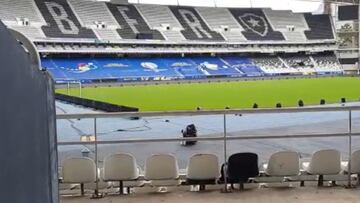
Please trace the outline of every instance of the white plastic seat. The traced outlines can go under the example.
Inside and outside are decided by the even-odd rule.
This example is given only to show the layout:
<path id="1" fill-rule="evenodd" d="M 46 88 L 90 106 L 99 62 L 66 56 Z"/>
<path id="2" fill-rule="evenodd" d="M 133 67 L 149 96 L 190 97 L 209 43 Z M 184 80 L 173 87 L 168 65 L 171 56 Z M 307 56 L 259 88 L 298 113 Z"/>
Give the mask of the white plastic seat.
<path id="1" fill-rule="evenodd" d="M 84 183 L 94 183 L 96 180 L 96 167 L 95 163 L 92 159 L 82 157 L 84 158 L 70 158 L 63 161 L 62 166 L 62 183 L 80 183 L 81 185 L 81 193 L 83 196 L 84 192 Z"/>
<path id="2" fill-rule="evenodd" d="M 109 156 L 104 159 L 104 180 L 107 181 L 117 181 L 121 180 L 125 181 L 129 181 L 138 179 L 139 175 L 138 167 L 135 159 L 132 155 L 128 154 L 124 154 L 122 153 L 120 154 L 114 154 Z"/>
<path id="3" fill-rule="evenodd" d="M 328 181 L 332 181 L 333 185 L 338 180 L 343 178 L 339 174 L 341 171 L 341 156 L 339 151 L 331 149 L 326 149 L 328 150 L 320 150 L 314 153 L 311 159 L 310 163 L 306 164 L 307 163 L 303 163 L 303 167 L 305 171 L 309 174 L 310 174 L 312 180 L 314 175 L 317 176 L 318 186 L 323 186 L 323 184 L 324 180 Z M 309 175 L 302 175 L 301 179 L 302 181 L 302 186 L 304 185 L 304 181 L 306 181 L 310 180 L 307 176 Z"/>
<path id="4" fill-rule="evenodd" d="M 293 184 L 290 182 L 297 181 L 300 171 L 299 160 L 299 155 L 297 152 L 289 151 L 283 151 L 272 154 L 267 164 L 263 164 L 265 169 L 264 172 L 266 176 L 261 176 L 254 179 L 258 182 L 263 183 L 268 187 L 291 187 Z"/>
<path id="5" fill-rule="evenodd" d="M 147 159 L 145 166 L 145 179 L 149 181 L 152 186 L 175 186 L 180 184 L 179 175 L 179 171 L 178 164 L 176 159 L 173 155 L 167 154 L 156 154 L 158 155 L 153 155 Z"/>
<path id="6" fill-rule="evenodd" d="M 79 184 L 78 184 L 62 183 L 63 176 L 62 173 L 62 167 L 58 167 L 58 177 L 60 182 L 59 183 L 59 191 L 70 190 L 71 190 L 79 186 Z"/>
<path id="7" fill-rule="evenodd" d="M 192 156 L 189 161 L 187 171 L 187 180 L 188 184 L 195 185 L 201 185 L 200 189 L 203 190 L 205 189 L 205 185 L 210 184 L 215 184 L 220 175 L 219 168 L 219 164 L 218 159 L 216 155 L 208 154 L 197 154 L 193 156 Z"/>
<path id="8" fill-rule="evenodd" d="M 328 150 L 321 150 L 314 153 L 312 157 L 308 167 L 304 168 L 309 174 L 318 175 L 335 175 L 340 173 L 341 169 L 341 156 L 339 151 L 330 149 Z"/>
<path id="9" fill-rule="evenodd" d="M 132 155 L 124 153 L 118 153 L 120 154 L 115 154 L 108 156 L 104 159 L 104 172 L 103 177 L 104 181 L 119 181 L 120 193 L 123 194 L 123 187 L 127 187 L 129 192 L 130 187 L 137 186 L 141 186 L 142 184 L 138 181 L 139 175 L 139 168 L 136 162 L 136 160 Z M 126 186 L 124 184 L 125 180 L 127 182 Z"/>
<path id="10" fill-rule="evenodd" d="M 269 160 L 267 168 L 265 172 L 267 175 L 272 176 L 295 176 L 299 174 L 299 155 L 297 152 L 287 151 L 281 151 L 283 152 L 278 152 L 274 154 L 272 154 Z"/>
<path id="11" fill-rule="evenodd" d="M 354 174 L 360 174 L 360 150 L 356 150 L 358 151 L 353 152 L 351 158 L 351 173 Z M 341 165 L 342 170 L 346 172 L 346 174 L 349 170 L 348 169 L 348 161 L 343 161 L 342 160 Z"/>
<path id="12" fill-rule="evenodd" d="M 96 178 L 96 167 L 95 163 L 92 159 L 88 158 L 71 158 L 63 161 L 62 168 L 63 183 L 88 183 L 95 182 Z"/>
<path id="13" fill-rule="evenodd" d="M 353 152 L 351 158 L 351 173 L 358 174 L 360 174 L 360 150 L 356 150 L 358 151 Z M 347 167 L 346 170 L 347 172 Z"/>

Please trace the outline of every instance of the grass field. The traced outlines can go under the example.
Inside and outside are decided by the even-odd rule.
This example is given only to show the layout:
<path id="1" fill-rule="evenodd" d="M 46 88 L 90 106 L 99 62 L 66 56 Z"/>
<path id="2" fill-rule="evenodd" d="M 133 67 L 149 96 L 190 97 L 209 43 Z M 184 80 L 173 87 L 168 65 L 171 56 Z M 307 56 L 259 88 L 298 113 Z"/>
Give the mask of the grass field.
<path id="1" fill-rule="evenodd" d="M 255 102 L 258 104 L 259 108 L 274 107 L 276 103 L 280 102 L 284 107 L 297 106 L 298 100 L 302 99 L 306 105 L 318 105 L 321 99 L 325 99 L 327 103 L 338 103 L 343 96 L 349 101 L 359 101 L 360 95 L 360 78 L 352 77 L 336 77 L 334 78 L 288 79 L 256 81 L 222 82 L 206 83 L 178 84 L 145 85 L 116 87 L 87 87 L 82 90 L 83 97 L 115 104 L 137 107 L 142 111 L 186 110 L 193 110 L 199 107 L 206 109 L 223 109 L 227 106 L 234 108 L 251 108 Z M 74 88 L 69 93 L 78 97 L 79 90 Z M 67 89 L 60 89 L 56 91 L 62 93 L 66 93 Z"/>

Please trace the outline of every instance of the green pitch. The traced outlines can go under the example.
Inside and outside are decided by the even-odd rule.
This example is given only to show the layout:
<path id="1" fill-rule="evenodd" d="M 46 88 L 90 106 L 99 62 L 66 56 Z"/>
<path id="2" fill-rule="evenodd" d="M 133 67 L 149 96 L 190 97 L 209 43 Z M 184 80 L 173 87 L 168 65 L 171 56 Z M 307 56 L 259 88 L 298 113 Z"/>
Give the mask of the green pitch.
<path id="1" fill-rule="evenodd" d="M 95 100 L 108 102 L 115 104 L 137 107 L 142 111 L 188 110 L 193 110 L 199 107 L 206 109 L 223 109 L 227 106 L 234 108 L 251 108 L 255 102 L 260 108 L 273 107 L 279 102 L 285 107 L 290 107 L 297 106 L 298 100 L 302 99 L 306 105 L 318 105 L 321 99 L 325 99 L 327 103 L 338 103 L 343 96 L 349 101 L 359 101 L 360 95 L 360 78 L 352 77 L 336 77 L 334 78 L 291 79 L 255 81 L 221 82 L 203 83 L 181 84 L 142 85 L 134 86 L 112 87 L 89 87 L 82 90 L 83 97 Z M 70 92 L 73 95 L 78 96 L 80 91 L 74 87 Z M 58 92 L 62 93 L 66 93 L 67 89 L 59 89 Z"/>

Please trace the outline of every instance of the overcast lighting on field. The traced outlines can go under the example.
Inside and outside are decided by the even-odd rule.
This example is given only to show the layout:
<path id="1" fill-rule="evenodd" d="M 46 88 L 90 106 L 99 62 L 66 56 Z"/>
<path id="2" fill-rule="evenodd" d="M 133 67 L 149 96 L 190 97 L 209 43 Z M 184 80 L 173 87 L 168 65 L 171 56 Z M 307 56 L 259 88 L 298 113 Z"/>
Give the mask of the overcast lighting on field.
<path id="1" fill-rule="evenodd" d="M 302 0 L 129 0 L 129 2 L 134 3 L 156 4 L 173 5 L 178 5 L 201 6 L 208 6 L 215 7 L 213 6 L 222 7 L 245 7 L 247 8 L 252 7 L 256 7 L 267 8 L 267 7 L 278 10 L 291 10 L 295 12 L 322 12 L 321 8 L 322 2 L 321 0 L 317 1 L 318 0 L 306 0 L 308 1 Z"/>

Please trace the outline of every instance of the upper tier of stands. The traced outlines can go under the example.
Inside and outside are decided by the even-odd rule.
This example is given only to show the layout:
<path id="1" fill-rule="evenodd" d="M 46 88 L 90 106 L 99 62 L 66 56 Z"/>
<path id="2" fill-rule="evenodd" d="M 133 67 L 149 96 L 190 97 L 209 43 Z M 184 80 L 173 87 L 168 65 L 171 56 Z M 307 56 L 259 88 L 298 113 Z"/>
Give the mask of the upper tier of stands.
<path id="1" fill-rule="evenodd" d="M 6 0 L 1 2 L 0 13 L 0 18 L 7 25 L 22 32 L 34 41 L 55 41 L 62 42 L 73 39 L 87 41 L 104 40 L 112 42 L 131 42 L 135 41 L 142 42 L 187 43 L 205 42 L 214 43 L 238 43 L 251 44 L 268 42 L 289 44 L 296 43 L 318 43 L 335 41 L 331 19 L 328 15 L 319 15 L 295 13 L 288 11 L 277 11 L 269 9 L 221 8 L 190 7 L 178 6 L 149 5 L 133 4 L 115 4 L 107 2 L 101 2 L 82 0 L 14 0 L 10 1 Z"/>
<path id="2" fill-rule="evenodd" d="M 92 82 L 101 80 L 130 81 L 164 80 L 183 79 L 195 79 L 217 77 L 246 77 L 263 76 L 286 75 L 328 74 L 341 74 L 343 71 L 334 54 L 323 53 L 315 55 L 301 55 L 293 56 L 289 55 L 271 56 L 232 56 L 210 57 L 156 57 L 134 58 L 130 57 L 124 58 L 73 58 L 69 59 L 55 58 L 44 58 L 41 65 L 49 71 L 57 82 L 70 81 Z"/>

